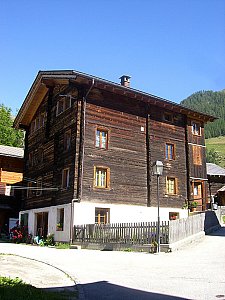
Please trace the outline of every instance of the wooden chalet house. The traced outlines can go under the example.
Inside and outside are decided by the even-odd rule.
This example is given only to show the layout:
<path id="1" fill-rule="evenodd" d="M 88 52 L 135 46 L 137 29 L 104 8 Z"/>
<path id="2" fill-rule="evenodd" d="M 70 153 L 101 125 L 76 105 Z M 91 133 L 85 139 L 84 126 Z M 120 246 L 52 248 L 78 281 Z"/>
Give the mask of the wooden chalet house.
<path id="1" fill-rule="evenodd" d="M 76 71 L 40 71 L 28 93 L 14 123 L 15 128 L 22 128 L 26 130 L 25 149 L 25 167 L 24 176 L 30 179 L 27 192 L 24 196 L 23 208 L 21 212 L 22 217 L 27 216 L 30 233 L 45 235 L 53 232 L 57 241 L 68 241 L 72 239 L 73 225 L 83 224 L 155 221 L 157 217 L 156 178 L 152 174 L 152 165 L 157 159 L 164 163 L 163 175 L 160 179 L 160 212 L 162 220 L 167 220 L 171 217 L 185 217 L 188 213 L 188 209 L 182 209 L 183 205 L 195 199 L 198 203 L 198 210 L 204 210 L 206 205 L 207 191 L 207 181 L 204 134 L 204 123 L 214 120 L 214 117 L 191 110 L 170 101 L 130 88 L 130 76 L 121 76 L 121 84 L 115 83 Z"/>
<path id="2" fill-rule="evenodd" d="M 0 145 L 0 237 L 4 233 L 8 233 L 9 227 L 9 222 L 10 218 L 17 218 L 17 220 L 19 216 L 19 212 L 21 205 L 21 195 L 20 191 L 14 190 L 11 187 L 16 184 L 17 185 L 21 184 L 23 177 L 23 161 L 24 151 L 22 148 Z"/>

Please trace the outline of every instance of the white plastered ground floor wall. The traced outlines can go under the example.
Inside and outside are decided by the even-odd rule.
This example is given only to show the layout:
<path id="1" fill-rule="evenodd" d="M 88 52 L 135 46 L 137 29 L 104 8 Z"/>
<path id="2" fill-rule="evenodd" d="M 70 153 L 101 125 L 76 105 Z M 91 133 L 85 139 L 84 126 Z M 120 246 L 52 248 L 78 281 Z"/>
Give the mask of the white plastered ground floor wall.
<path id="1" fill-rule="evenodd" d="M 76 203 L 76 201 L 73 205 L 73 225 L 91 224 L 95 224 L 95 208 L 106 208 L 110 209 L 110 223 L 123 223 L 146 222 L 152 222 L 157 221 L 157 207 L 147 207 L 135 205 L 120 205 L 110 204 L 94 203 L 86 202 Z M 36 235 L 36 214 L 42 212 L 48 212 L 48 233 L 53 233 L 56 241 L 70 242 L 70 236 L 71 204 L 64 204 L 66 205 L 52 206 L 43 208 L 33 209 L 25 211 L 21 211 L 20 215 L 24 213 L 28 213 L 28 225 L 29 231 L 32 235 Z M 160 208 L 160 221 L 169 221 L 169 212 L 175 212 L 179 213 L 179 218 L 186 218 L 188 215 L 188 210 L 184 209 L 172 208 Z M 57 217 L 57 209 L 62 209 L 60 208 L 64 208 L 64 231 L 56 231 Z"/>

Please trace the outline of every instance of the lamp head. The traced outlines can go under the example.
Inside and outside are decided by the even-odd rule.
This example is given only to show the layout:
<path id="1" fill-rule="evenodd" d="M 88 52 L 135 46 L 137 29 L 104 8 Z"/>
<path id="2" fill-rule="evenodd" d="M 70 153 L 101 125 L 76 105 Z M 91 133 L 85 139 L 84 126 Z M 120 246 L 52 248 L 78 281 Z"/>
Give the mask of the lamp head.
<path id="1" fill-rule="evenodd" d="M 163 172 L 163 164 L 162 162 L 157 160 L 153 165 L 153 173 L 154 175 L 158 175 L 161 176 Z"/>

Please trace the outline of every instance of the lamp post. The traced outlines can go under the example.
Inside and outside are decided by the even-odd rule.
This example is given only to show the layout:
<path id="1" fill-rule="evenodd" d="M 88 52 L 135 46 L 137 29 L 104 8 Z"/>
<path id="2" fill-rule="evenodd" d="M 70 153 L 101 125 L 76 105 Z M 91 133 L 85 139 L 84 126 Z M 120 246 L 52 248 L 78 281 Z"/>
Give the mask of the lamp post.
<path id="1" fill-rule="evenodd" d="M 157 205 L 158 213 L 157 230 L 157 251 L 159 254 L 160 250 L 160 216 L 159 209 L 160 205 L 159 198 L 159 176 L 161 176 L 163 171 L 163 163 L 160 161 L 156 161 L 153 165 L 153 174 L 157 176 Z"/>

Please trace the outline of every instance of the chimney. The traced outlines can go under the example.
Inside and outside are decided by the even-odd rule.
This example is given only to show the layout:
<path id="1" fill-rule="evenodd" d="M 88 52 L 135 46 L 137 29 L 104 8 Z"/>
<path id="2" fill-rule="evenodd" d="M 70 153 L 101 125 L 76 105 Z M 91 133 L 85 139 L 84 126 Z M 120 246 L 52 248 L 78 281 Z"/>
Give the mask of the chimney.
<path id="1" fill-rule="evenodd" d="M 131 77 L 127 75 L 124 75 L 120 77 L 121 82 L 120 82 L 122 86 L 129 87 L 130 87 L 130 79 Z"/>

